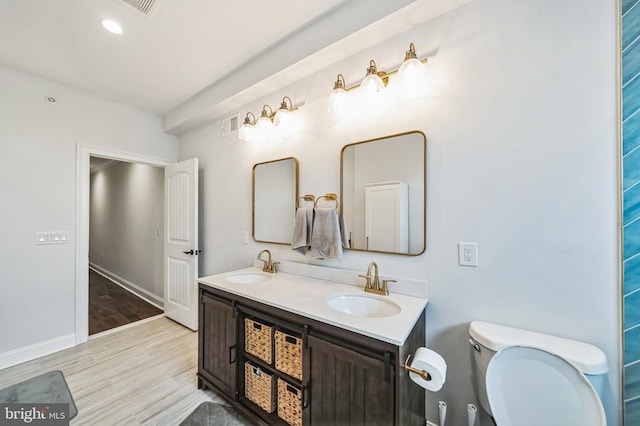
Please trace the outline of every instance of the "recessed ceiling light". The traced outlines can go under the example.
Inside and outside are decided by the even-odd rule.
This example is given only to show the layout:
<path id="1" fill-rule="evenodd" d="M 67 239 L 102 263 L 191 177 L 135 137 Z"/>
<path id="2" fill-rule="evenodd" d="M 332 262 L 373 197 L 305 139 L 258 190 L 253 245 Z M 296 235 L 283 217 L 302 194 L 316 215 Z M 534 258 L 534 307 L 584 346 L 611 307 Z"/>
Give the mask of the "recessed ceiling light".
<path id="1" fill-rule="evenodd" d="M 45 100 L 49 103 L 51 104 L 55 104 L 57 103 L 57 99 L 55 97 L 51 96 L 45 96 Z"/>
<path id="2" fill-rule="evenodd" d="M 123 30 L 121 26 L 116 22 L 112 20 L 108 19 L 104 19 L 100 21 L 101 24 L 104 28 L 112 33 L 117 34 L 122 34 Z"/>

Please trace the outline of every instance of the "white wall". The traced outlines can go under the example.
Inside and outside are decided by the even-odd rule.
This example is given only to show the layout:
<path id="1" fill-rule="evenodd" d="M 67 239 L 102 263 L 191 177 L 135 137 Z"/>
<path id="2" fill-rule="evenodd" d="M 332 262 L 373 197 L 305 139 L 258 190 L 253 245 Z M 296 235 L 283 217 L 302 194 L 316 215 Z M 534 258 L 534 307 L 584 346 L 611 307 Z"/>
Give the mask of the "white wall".
<path id="1" fill-rule="evenodd" d="M 144 164 L 118 162 L 113 165 L 91 174 L 90 207 L 90 232 L 89 261 L 121 283 L 123 279 L 135 286 L 134 291 L 141 289 L 144 296 L 153 295 L 155 301 L 163 299 L 163 246 L 164 224 L 164 169 Z"/>
<path id="2" fill-rule="evenodd" d="M 2 238 L 0 245 L 0 366 L 4 356 L 29 345 L 51 343 L 61 340 L 74 342 L 76 295 L 75 259 L 76 237 L 75 233 L 76 189 L 76 145 L 82 144 L 142 154 L 171 161 L 177 160 L 177 138 L 163 133 L 159 117 L 33 76 L 0 66 L 0 181 L 2 185 L 0 234 Z M 69 244 L 35 246 L 36 231 L 69 231 Z M 57 105 L 50 105 L 43 98 L 48 95 L 58 98 Z"/>
<path id="3" fill-rule="evenodd" d="M 200 157 L 203 253 L 200 274 L 207 275 L 250 265 L 260 248 L 270 248 L 276 260 L 300 261 L 363 271 L 372 259 L 380 265 L 381 274 L 428 280 L 427 345 L 442 354 L 449 364 L 447 383 L 440 392 L 428 395 L 428 418 L 435 422 L 437 400 L 449 402 L 448 424 L 465 424 L 466 403 L 475 402 L 470 379 L 470 355 L 467 332 L 469 321 L 477 319 L 537 330 L 589 342 L 605 350 L 610 368 L 604 401 L 610 424 L 618 424 L 620 403 L 619 292 L 617 149 L 617 23 L 615 2 L 477 0 L 464 7 L 381 43 L 239 110 L 257 112 L 264 102 L 275 106 L 284 94 L 305 105 L 298 113 L 304 122 L 300 133 L 283 140 L 259 144 L 241 142 L 233 135 L 221 139 L 218 122 L 196 129 L 180 137 L 180 158 Z M 344 144 L 415 129 L 427 134 L 427 253 L 414 257 L 346 252 L 343 262 L 312 260 L 276 244 L 241 244 L 240 232 L 251 228 L 251 169 L 254 163 L 295 155 L 300 160 L 300 194 L 339 192 L 339 153 Z M 358 81 L 371 57 L 385 70 L 396 68 L 412 40 L 421 56 L 429 52 L 430 95 L 387 108 L 373 108 L 357 116 L 337 119 L 326 112 L 326 100 L 336 75 L 343 72 L 348 83 Z M 457 266 L 458 241 L 479 242 L 479 268 Z"/>

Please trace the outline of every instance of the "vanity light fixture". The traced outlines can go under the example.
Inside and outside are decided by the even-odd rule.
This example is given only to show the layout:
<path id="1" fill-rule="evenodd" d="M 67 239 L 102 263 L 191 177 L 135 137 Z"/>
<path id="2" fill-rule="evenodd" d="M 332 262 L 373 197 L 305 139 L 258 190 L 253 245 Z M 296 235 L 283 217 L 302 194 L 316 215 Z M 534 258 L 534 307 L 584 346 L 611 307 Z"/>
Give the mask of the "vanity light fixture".
<path id="1" fill-rule="evenodd" d="M 250 141 L 253 137 L 255 130 L 254 126 L 256 121 L 254 114 L 250 112 L 247 112 L 243 123 L 239 130 L 238 136 L 240 140 L 246 141 Z M 252 120 L 249 116 L 253 117 Z"/>
<path id="2" fill-rule="evenodd" d="M 328 108 L 329 112 L 336 113 L 340 113 L 342 109 L 346 102 L 347 93 L 345 89 L 346 85 L 342 74 L 338 74 L 337 79 L 334 84 L 334 87 L 329 97 L 328 104 Z"/>
<path id="3" fill-rule="evenodd" d="M 282 101 L 279 109 L 276 111 L 275 116 L 273 121 L 275 126 L 279 126 L 287 122 L 290 117 L 291 112 L 293 107 L 291 99 L 287 96 L 285 96 Z M 289 102 L 289 107 L 287 104 L 287 99 Z"/>
<path id="4" fill-rule="evenodd" d="M 265 104 L 261 112 L 261 116 L 257 120 L 255 126 L 258 130 L 262 132 L 270 130 L 273 126 L 273 120 L 272 122 L 273 113 L 272 108 L 268 105 Z M 267 107 L 270 110 L 267 113 Z"/>
<path id="5" fill-rule="evenodd" d="M 397 75 L 399 85 L 405 88 L 409 88 L 419 80 L 418 76 L 422 74 L 423 70 L 423 64 L 427 63 L 427 58 L 419 60 L 416 55 L 414 43 L 410 43 L 409 49 L 405 54 L 405 58 L 399 69 L 389 72 L 379 71 L 375 61 L 371 58 L 365 77 L 361 83 L 350 87 L 346 87 L 343 75 L 339 74 L 329 97 L 328 104 L 328 108 L 329 112 L 339 112 L 344 109 L 344 105 L 347 98 L 347 92 L 360 88 L 362 91 L 372 95 L 380 92 L 384 90 L 388 83 L 390 78 Z"/>
<path id="6" fill-rule="evenodd" d="M 290 97 L 285 96 L 282 101 L 278 110 L 274 113 L 272 109 L 269 105 L 265 104 L 262 109 L 260 116 L 257 120 L 252 112 L 247 112 L 243 123 L 239 130 L 238 136 L 240 140 L 246 141 L 250 141 L 259 136 L 263 137 L 268 133 L 277 128 L 286 128 L 291 120 L 291 113 L 298 110 L 298 107 L 294 107 Z"/>
<path id="7" fill-rule="evenodd" d="M 382 72 L 378 72 L 376 63 L 372 58 L 371 60 L 365 77 L 360 85 L 360 89 L 368 94 L 381 92 L 385 87 L 386 85 L 382 78 L 386 76 L 386 73 Z"/>

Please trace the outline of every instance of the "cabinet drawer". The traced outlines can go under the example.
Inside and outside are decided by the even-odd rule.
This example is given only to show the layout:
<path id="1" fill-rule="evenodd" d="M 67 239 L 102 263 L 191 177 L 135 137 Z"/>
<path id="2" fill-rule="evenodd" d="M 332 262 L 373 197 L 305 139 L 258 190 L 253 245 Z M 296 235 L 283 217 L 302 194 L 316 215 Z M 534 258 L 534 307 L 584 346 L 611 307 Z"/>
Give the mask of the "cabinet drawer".
<path id="1" fill-rule="evenodd" d="M 302 380 L 302 339 L 282 331 L 277 330 L 274 337 L 275 345 L 275 365 L 276 369 L 289 375 L 299 380 Z"/>
<path id="2" fill-rule="evenodd" d="M 276 407 L 276 380 L 275 376 L 246 361 L 245 366 L 245 396 L 259 406 L 268 413 L 274 412 Z"/>
<path id="3" fill-rule="evenodd" d="M 245 351 L 259 358 L 269 364 L 272 364 L 273 356 L 273 343 L 274 327 L 268 324 L 256 321 L 250 318 L 245 318 Z"/>

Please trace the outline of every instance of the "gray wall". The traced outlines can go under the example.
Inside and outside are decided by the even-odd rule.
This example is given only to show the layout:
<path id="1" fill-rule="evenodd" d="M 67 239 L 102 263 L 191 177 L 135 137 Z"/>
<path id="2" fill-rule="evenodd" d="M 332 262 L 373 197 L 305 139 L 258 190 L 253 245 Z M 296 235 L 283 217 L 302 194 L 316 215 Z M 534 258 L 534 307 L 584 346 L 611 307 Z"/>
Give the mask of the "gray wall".
<path id="1" fill-rule="evenodd" d="M 163 133 L 160 117 L 24 73 L 0 66 L 0 180 L 2 184 L 2 219 L 0 229 L 3 238 L 0 248 L 0 365 L 34 345 L 46 348 L 59 348 L 75 342 L 76 318 L 76 224 L 77 144 L 83 144 L 146 155 L 175 162 L 178 151 L 178 138 Z M 57 245 L 35 245 L 37 231 L 68 231 L 70 243 Z M 58 98 L 57 105 L 50 105 L 43 98 L 48 95 Z"/>
<path id="2" fill-rule="evenodd" d="M 219 121 L 192 131 L 180 137 L 180 158 L 200 157 L 201 177 L 202 241 L 201 276 L 249 266 L 261 248 L 270 248 L 276 260 L 287 260 L 339 267 L 364 272 L 372 259 L 378 263 L 382 274 L 428 281 L 427 345 L 444 356 L 449 366 L 446 385 L 441 391 L 427 394 L 428 420 L 437 421 L 437 400 L 449 403 L 448 425 L 466 424 L 466 403 L 476 402 L 470 381 L 471 365 L 467 331 L 470 320 L 479 319 L 585 341 L 602 348 L 610 361 L 604 400 L 610 425 L 619 424 L 620 392 L 620 310 L 617 139 L 617 14 L 615 2 L 569 0 L 560 2 L 548 0 L 535 1 L 475 0 L 466 6 L 393 37 L 237 110 L 258 112 L 264 103 L 275 105 L 285 95 L 305 104 L 298 112 L 303 127 L 296 135 L 264 145 L 239 141 L 236 134 L 221 138 Z M 422 256 L 410 257 L 347 251 L 342 262 L 313 260 L 276 244 L 241 243 L 241 230 L 251 230 L 251 168 L 256 163 L 294 155 L 300 162 L 300 194 L 339 192 L 339 152 L 345 144 L 416 129 L 424 131 L 427 137 L 427 251 Z M 347 81 L 356 81 L 372 57 L 383 70 L 397 68 L 410 41 L 415 43 L 419 57 L 429 52 L 430 92 L 414 100 L 387 104 L 348 117 L 334 117 L 326 111 L 327 98 L 336 75 L 343 72 Z M 476 241 L 479 247 L 479 268 L 457 266 L 457 242 Z"/>
<path id="3" fill-rule="evenodd" d="M 157 303 L 163 299 L 163 269 L 162 265 L 164 224 L 164 169 L 142 164 L 118 162 L 110 166 L 99 170 L 91 174 L 90 189 L 90 236 L 89 257 L 90 263 L 125 285 L 133 284 L 135 292 L 142 290 L 142 294 Z"/>

